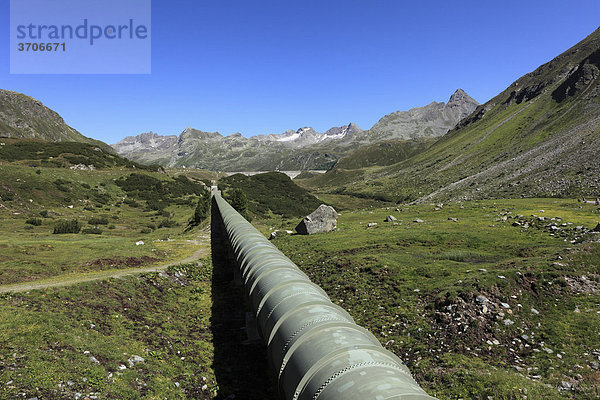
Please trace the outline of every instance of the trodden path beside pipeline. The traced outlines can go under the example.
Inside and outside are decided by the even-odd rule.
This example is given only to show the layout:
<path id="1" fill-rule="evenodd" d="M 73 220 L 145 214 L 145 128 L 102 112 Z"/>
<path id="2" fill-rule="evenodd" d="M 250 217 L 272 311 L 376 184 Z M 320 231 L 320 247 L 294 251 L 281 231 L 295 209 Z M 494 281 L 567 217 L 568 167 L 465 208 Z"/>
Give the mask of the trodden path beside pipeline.
<path id="1" fill-rule="evenodd" d="M 44 289 L 48 288 L 72 285 L 92 281 L 123 277 L 143 273 L 164 271 L 169 267 L 175 265 L 189 263 L 210 255 L 210 231 L 203 231 L 194 241 L 201 247 L 191 255 L 183 259 L 173 261 L 163 264 L 138 268 L 118 269 L 72 274 L 61 275 L 46 279 L 21 283 L 5 285 L 0 285 L 0 293 L 13 292 L 26 292 L 32 290 Z"/>

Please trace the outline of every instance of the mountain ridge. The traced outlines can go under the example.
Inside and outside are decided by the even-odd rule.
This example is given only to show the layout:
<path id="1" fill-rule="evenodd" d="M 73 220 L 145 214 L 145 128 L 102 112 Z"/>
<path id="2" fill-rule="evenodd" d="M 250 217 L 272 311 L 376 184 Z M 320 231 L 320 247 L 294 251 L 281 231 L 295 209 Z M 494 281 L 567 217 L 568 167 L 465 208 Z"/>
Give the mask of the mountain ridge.
<path id="1" fill-rule="evenodd" d="M 162 136 L 151 132 L 125 138 L 111 146 L 121 155 L 142 163 L 155 163 L 171 167 L 188 167 L 217 169 L 226 171 L 255 170 L 281 170 L 328 169 L 334 165 L 337 160 L 362 146 L 389 139 L 417 140 L 439 137 L 444 134 L 479 104 L 461 89 L 457 89 L 447 102 L 433 102 L 425 106 L 394 113 L 394 121 L 400 119 L 404 124 L 387 123 L 384 117 L 369 130 L 365 131 L 352 122 L 346 125 L 331 128 L 323 133 L 315 131 L 312 127 L 307 126 L 277 134 L 258 135 L 247 138 L 238 133 L 224 136 L 217 132 L 205 132 L 188 127 L 179 136 L 173 135 Z"/>

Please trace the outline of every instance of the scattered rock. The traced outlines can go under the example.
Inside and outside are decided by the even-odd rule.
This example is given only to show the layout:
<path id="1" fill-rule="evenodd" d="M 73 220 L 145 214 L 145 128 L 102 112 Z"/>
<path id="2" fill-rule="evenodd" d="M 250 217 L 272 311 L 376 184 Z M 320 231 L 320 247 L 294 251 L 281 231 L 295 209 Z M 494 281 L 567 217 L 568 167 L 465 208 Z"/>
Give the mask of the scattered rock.
<path id="1" fill-rule="evenodd" d="M 94 356 L 90 356 L 89 358 L 91 362 L 96 363 L 100 363 Z"/>
<path id="2" fill-rule="evenodd" d="M 508 309 L 510 309 L 510 305 L 507 303 L 501 302 L 500 304 L 503 308 Z"/>
<path id="3" fill-rule="evenodd" d="M 476 302 L 481 303 L 479 304 L 484 304 L 489 302 L 489 299 L 484 296 L 480 295 L 479 294 L 476 298 Z"/>
<path id="4" fill-rule="evenodd" d="M 137 355 L 133 355 L 132 357 L 128 359 L 129 366 L 132 367 L 135 365 L 135 364 L 146 361 L 142 357 Z"/>
<path id="5" fill-rule="evenodd" d="M 389 215 L 385 218 L 384 222 L 393 222 L 398 220 L 393 216 L 393 215 Z"/>
<path id="6" fill-rule="evenodd" d="M 505 326 L 510 326 L 514 324 L 514 321 L 513 321 L 509 319 L 506 319 L 503 321 Z"/>
<path id="7" fill-rule="evenodd" d="M 418 218 L 416 219 L 412 222 L 419 223 L 424 223 L 424 221 Z"/>
<path id="8" fill-rule="evenodd" d="M 293 231 L 287 230 L 276 230 L 272 232 L 269 237 L 269 240 L 272 240 L 276 237 L 282 234 L 290 235 L 293 234 Z"/>
<path id="9" fill-rule="evenodd" d="M 570 382 L 564 381 L 562 381 L 561 384 L 561 388 L 565 389 L 566 390 L 572 390 L 573 386 Z"/>
<path id="10" fill-rule="evenodd" d="M 539 311 L 536 309 L 532 307 L 531 309 L 531 313 L 536 314 L 534 315 L 539 315 Z"/>
<path id="11" fill-rule="evenodd" d="M 549 354 L 553 354 L 555 352 L 552 349 L 545 347 L 543 348 L 542 349 L 542 350 Z"/>
<path id="12" fill-rule="evenodd" d="M 141 240 L 136 242 L 135 243 L 136 246 L 143 245 L 145 244 L 144 241 Z"/>
<path id="13" fill-rule="evenodd" d="M 447 219 L 453 222 L 458 222 L 458 218 L 450 217 Z"/>
<path id="14" fill-rule="evenodd" d="M 372 222 L 374 223 L 368 223 L 368 227 L 374 227 L 378 225 L 379 224 Z"/>
<path id="15" fill-rule="evenodd" d="M 333 207 L 321 204 L 315 211 L 303 219 L 295 228 L 296 232 L 306 235 L 318 233 L 325 233 L 336 229 L 338 214 Z"/>

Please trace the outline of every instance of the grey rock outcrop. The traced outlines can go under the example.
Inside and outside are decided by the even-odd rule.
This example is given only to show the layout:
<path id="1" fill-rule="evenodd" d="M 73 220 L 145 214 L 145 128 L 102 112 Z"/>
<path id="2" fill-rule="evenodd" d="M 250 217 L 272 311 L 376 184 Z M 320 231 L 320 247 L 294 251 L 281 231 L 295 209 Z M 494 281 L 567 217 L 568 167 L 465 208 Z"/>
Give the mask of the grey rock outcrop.
<path id="1" fill-rule="evenodd" d="M 445 134 L 464 118 L 473 112 L 479 104 L 461 89 L 458 89 L 450 98 L 448 103 L 440 102 L 433 102 L 425 106 L 413 108 L 408 111 L 398 111 L 385 116 L 378 121 L 369 131 L 369 136 L 371 139 L 376 138 L 379 140 L 390 139 L 407 139 L 434 138 L 439 137 Z"/>
<path id="2" fill-rule="evenodd" d="M 295 228 L 296 232 L 306 235 L 318 233 L 325 233 L 336 229 L 338 213 L 336 211 L 333 207 L 321 204 L 316 210 L 302 220 Z"/>

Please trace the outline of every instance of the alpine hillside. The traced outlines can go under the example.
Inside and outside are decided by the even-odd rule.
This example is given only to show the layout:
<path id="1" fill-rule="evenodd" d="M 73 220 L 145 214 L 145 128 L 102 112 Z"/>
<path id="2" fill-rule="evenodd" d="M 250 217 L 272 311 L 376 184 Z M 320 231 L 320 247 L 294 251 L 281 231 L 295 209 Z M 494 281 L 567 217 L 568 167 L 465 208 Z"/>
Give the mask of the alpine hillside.
<path id="1" fill-rule="evenodd" d="M 316 188 L 342 193 L 380 197 L 395 201 L 422 201 L 500 197 L 598 196 L 600 192 L 600 167 L 597 161 L 600 148 L 600 30 L 596 30 L 584 40 L 547 63 L 520 78 L 491 100 L 480 106 L 453 129 L 425 150 L 388 167 L 355 170 L 336 168 L 321 176 L 306 180 L 304 184 Z"/>
<path id="2" fill-rule="evenodd" d="M 99 146 L 103 149 L 108 151 L 112 151 L 110 147 L 103 142 L 86 137 L 76 130 L 65 123 L 63 119 L 59 114 L 43 105 L 40 101 L 20 93 L 0 89 L 0 137 L 18 138 L 39 139 L 54 142 L 79 142 L 93 144 Z"/>

